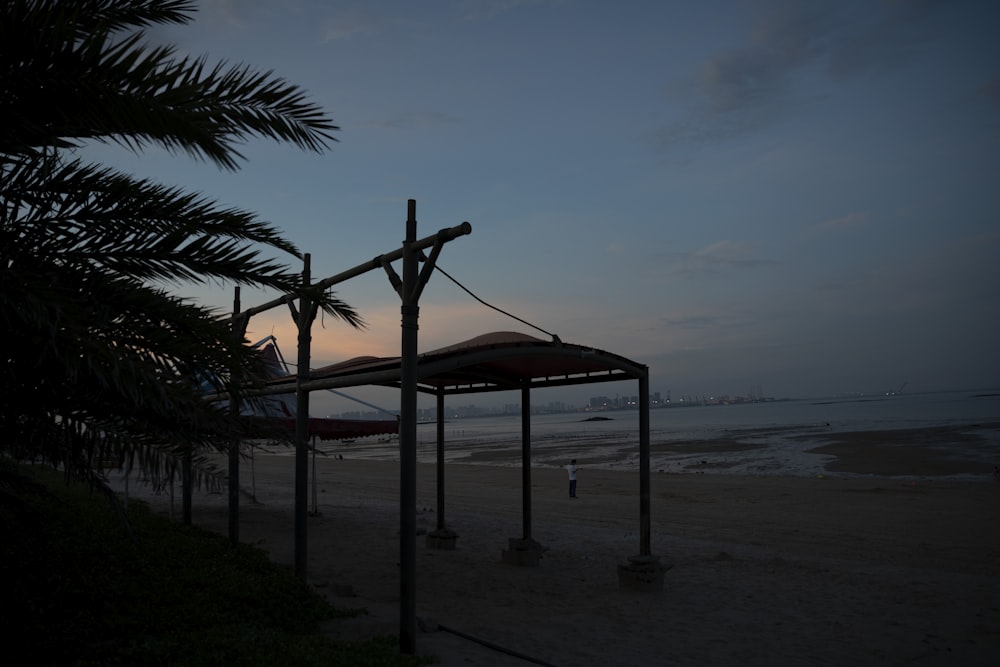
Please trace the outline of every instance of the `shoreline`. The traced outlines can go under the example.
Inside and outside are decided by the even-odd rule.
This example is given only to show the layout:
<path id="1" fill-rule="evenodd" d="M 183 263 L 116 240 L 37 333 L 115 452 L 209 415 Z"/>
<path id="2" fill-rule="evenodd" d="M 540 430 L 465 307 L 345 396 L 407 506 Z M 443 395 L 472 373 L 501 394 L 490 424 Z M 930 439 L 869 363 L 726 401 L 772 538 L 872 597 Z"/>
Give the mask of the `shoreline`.
<path id="1" fill-rule="evenodd" d="M 652 473 L 740 474 L 806 476 L 838 474 L 858 477 L 879 476 L 919 479 L 930 477 L 968 481 L 992 479 L 994 466 L 1000 465 L 1000 421 L 930 427 L 849 431 L 825 430 L 802 433 L 800 429 L 768 427 L 736 430 L 715 438 L 666 440 L 654 438 L 649 448 Z M 573 458 L 590 467 L 626 471 L 638 469 L 638 445 L 634 437 L 614 433 L 585 437 L 548 437 L 532 443 L 532 469 L 560 468 Z M 522 462 L 519 438 L 445 441 L 446 465 L 482 465 L 520 468 Z M 321 442 L 318 447 L 322 457 L 391 462 L 398 461 L 398 439 L 391 442 L 359 440 L 351 443 Z M 436 444 L 425 440 L 418 442 L 418 461 L 426 465 L 436 462 Z M 268 452 L 279 456 L 293 456 L 293 449 L 278 445 Z"/>

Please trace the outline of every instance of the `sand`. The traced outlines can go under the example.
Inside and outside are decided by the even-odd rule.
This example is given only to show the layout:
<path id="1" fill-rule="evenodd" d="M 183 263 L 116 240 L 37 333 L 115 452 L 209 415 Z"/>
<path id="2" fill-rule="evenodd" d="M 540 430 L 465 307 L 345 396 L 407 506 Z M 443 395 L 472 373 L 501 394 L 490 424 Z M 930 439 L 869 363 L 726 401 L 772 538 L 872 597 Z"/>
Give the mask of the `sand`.
<path id="1" fill-rule="evenodd" d="M 417 616 L 444 629 L 418 634 L 417 652 L 437 655 L 443 665 L 526 665 L 532 662 L 479 644 L 468 636 L 549 665 L 992 665 L 1000 652 L 1000 486 L 988 473 L 979 481 L 954 481 L 941 477 L 845 477 L 835 472 L 819 477 L 759 477 L 690 473 L 654 473 L 652 480 L 652 551 L 670 565 L 662 593 L 639 593 L 620 590 L 616 567 L 638 552 L 638 473 L 580 468 L 579 499 L 568 499 L 565 471 L 549 468 L 533 470 L 532 536 L 548 549 L 537 567 L 517 567 L 500 562 L 509 537 L 522 537 L 521 470 L 481 465 L 447 465 L 445 517 L 459 537 L 454 551 L 426 549 L 423 533 L 438 527 L 434 465 L 418 466 Z M 344 640 L 399 633 L 399 465 L 351 458 L 318 460 L 317 515 L 308 518 L 308 580 L 339 607 L 364 608 L 369 613 L 355 620 L 330 624 L 330 632 Z M 241 472 L 242 486 L 256 496 L 241 499 L 240 539 L 266 549 L 277 562 L 294 563 L 293 457 L 258 454 Z M 227 534 L 225 494 L 196 493 L 194 523 Z M 180 499 L 132 486 L 130 494 L 149 498 L 160 511 L 179 515 Z M 860 458 L 845 451 L 830 467 L 864 471 Z"/>

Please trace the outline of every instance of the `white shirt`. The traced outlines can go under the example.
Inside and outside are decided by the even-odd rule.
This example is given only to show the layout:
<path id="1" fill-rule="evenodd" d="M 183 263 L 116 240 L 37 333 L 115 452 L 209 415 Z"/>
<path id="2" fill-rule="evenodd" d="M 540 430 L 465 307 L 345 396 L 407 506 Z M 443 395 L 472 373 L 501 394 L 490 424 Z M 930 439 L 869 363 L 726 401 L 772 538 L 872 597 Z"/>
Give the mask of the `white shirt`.
<path id="1" fill-rule="evenodd" d="M 568 470 L 569 480 L 576 480 L 577 466 L 571 464 L 566 466 L 567 472 Z"/>

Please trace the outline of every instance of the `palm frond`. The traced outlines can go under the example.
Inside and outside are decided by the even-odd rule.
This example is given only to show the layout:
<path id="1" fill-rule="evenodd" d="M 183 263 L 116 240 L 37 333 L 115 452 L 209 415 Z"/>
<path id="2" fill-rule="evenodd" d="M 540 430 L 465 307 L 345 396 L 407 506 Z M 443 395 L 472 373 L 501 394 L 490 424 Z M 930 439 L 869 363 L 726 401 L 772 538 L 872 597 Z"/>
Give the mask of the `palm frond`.
<path id="1" fill-rule="evenodd" d="M 101 20 L 73 12 L 90 3 L 74 3 L 61 13 L 62 3 L 42 3 L 45 15 L 19 19 L 36 28 L 43 20 L 50 23 L 41 41 L 28 38 L 14 15 L 0 27 L 0 40 L 10 40 L 9 48 L 0 50 L 0 79 L 5 95 L 0 97 L 0 110 L 10 121 L 0 135 L 0 152 L 12 152 L 16 147 L 71 146 L 88 139 L 116 142 L 137 151 L 154 142 L 173 152 L 181 151 L 213 162 L 223 168 L 235 169 L 243 156 L 236 147 L 253 136 L 292 143 L 302 149 L 320 152 L 336 141 L 333 133 L 339 129 L 318 105 L 308 101 L 303 90 L 270 72 L 258 73 L 246 66 L 228 66 L 223 62 L 208 70 L 203 58 L 176 58 L 173 46 L 147 47 L 142 30 L 116 41 L 111 31 L 127 27 L 133 15 L 140 26 L 157 20 L 181 22 L 187 3 L 155 3 L 127 2 L 124 15 L 114 15 L 111 1 L 98 3 L 106 16 Z M 144 4 L 156 6 L 143 13 L 138 8 Z"/>
<path id="2" fill-rule="evenodd" d="M 78 476 L 100 482 L 103 464 L 137 465 L 151 475 L 173 475 L 180 459 L 190 459 L 203 474 L 213 474 L 208 453 L 224 448 L 247 427 L 236 414 L 205 399 L 205 391 L 226 391 L 239 404 L 264 376 L 262 361 L 215 311 L 168 293 L 162 285 L 214 281 L 261 286 L 308 297 L 325 312 L 357 328 L 364 324 L 357 312 L 330 292 L 301 287 L 299 276 L 272 255 L 300 255 L 275 225 L 247 211 L 219 205 L 202 194 L 187 192 L 68 157 L 65 149 L 92 140 L 117 142 L 138 151 L 154 143 L 235 169 L 242 157 L 237 147 L 250 137 L 270 138 L 316 152 L 329 146 L 338 127 L 297 87 L 272 74 L 223 63 L 209 68 L 204 58 L 178 58 L 172 45 L 148 46 L 143 29 L 155 24 L 188 22 L 194 2 L 159 0 L 13 0 L 0 4 L 0 148 L 0 330 L 5 332 L 0 361 L 0 455 L 51 460 Z"/>
<path id="3" fill-rule="evenodd" d="M 296 279 L 281 262 L 263 257 L 255 245 L 268 246 L 298 256 L 297 248 L 281 236 L 277 229 L 248 212 L 217 206 L 200 196 L 75 161 L 65 162 L 48 156 L 25 156 L 9 162 L 0 158 L 0 188 L 5 206 L 0 211 L 0 224 L 18 231 L 19 243 L 8 251 L 14 253 L 19 246 L 33 257 L 41 256 L 54 263 L 88 262 L 99 269 L 143 279 L 177 282 L 216 279 L 286 288 L 294 285 Z"/>

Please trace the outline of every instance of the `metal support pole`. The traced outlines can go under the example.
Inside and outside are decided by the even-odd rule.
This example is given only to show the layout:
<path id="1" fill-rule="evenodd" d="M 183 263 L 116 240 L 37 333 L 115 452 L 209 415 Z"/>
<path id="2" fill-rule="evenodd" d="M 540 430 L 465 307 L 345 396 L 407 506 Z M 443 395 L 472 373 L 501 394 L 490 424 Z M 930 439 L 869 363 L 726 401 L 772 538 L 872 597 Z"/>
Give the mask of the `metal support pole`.
<path id="1" fill-rule="evenodd" d="M 185 525 L 192 525 L 192 502 L 193 472 L 192 468 L 193 462 L 192 452 L 189 448 L 183 455 L 182 468 L 182 520 Z"/>
<path id="2" fill-rule="evenodd" d="M 401 500 L 400 567 L 401 572 L 400 639 L 403 653 L 415 653 L 416 619 L 415 581 L 416 525 L 416 422 L 418 301 L 423 287 L 431 275 L 434 262 L 444 243 L 472 232 L 469 222 L 450 228 L 446 228 L 427 238 L 416 240 L 415 200 L 409 200 L 406 239 L 400 249 L 376 257 L 349 270 L 315 283 L 312 290 L 322 290 L 377 268 L 384 268 L 401 298 L 402 330 L 401 407 L 400 420 L 401 482 Z M 308 350 L 309 326 L 299 326 L 299 344 L 300 360 L 296 383 L 299 414 L 305 420 L 296 424 L 296 445 L 306 442 L 308 429 L 308 398 L 302 395 L 318 388 L 308 381 L 309 355 L 302 350 Z M 305 575 L 305 510 L 308 494 L 304 481 L 309 471 L 304 456 L 302 465 L 296 453 L 296 479 L 304 482 L 296 484 L 296 572 Z M 234 313 L 234 329 L 238 321 L 244 326 L 249 317 L 286 303 L 294 311 L 294 294 L 285 294 L 279 298 L 248 310 L 240 316 L 238 305 Z M 296 321 L 311 323 L 316 313 L 315 307 L 302 298 Z M 233 499 L 238 489 L 231 485 L 230 508 L 231 535 L 237 511 Z M 403 259 L 403 279 L 398 279 L 390 264 L 397 259 Z M 430 255 L 425 261 L 423 273 L 419 271 L 420 250 L 432 248 Z M 206 400 L 223 400 L 227 391 L 205 396 Z M 292 388 L 272 386 L 266 393 L 284 393 Z"/>
<path id="3" fill-rule="evenodd" d="M 311 471 L 312 475 L 311 486 L 312 510 L 310 515 L 319 517 L 318 502 L 317 465 L 316 461 L 317 451 L 317 436 L 314 434 L 311 439 Z"/>
<path id="4" fill-rule="evenodd" d="M 309 379 L 309 371 L 311 351 L 311 327 L 313 316 L 313 308 L 309 299 L 304 294 L 299 301 L 297 328 L 298 328 L 298 351 L 296 381 L 295 481 L 295 546 L 294 567 L 296 576 L 304 580 L 307 573 L 307 516 L 308 494 L 308 460 L 309 392 L 303 389 L 302 385 Z M 310 254 L 304 254 L 302 282 L 304 288 L 308 288 L 311 282 L 310 267 Z"/>
<path id="5" fill-rule="evenodd" d="M 445 456 L 444 452 L 445 430 L 444 414 L 445 408 L 445 397 L 443 392 L 439 391 L 436 396 L 437 420 L 436 426 L 437 446 L 436 468 L 437 474 L 437 528 L 442 531 L 446 528 L 445 513 Z"/>
<path id="6" fill-rule="evenodd" d="M 651 524 L 650 497 L 651 493 L 650 472 L 650 460 L 649 380 L 648 373 L 643 373 L 639 379 L 639 445 L 640 467 L 640 556 L 651 556 Z"/>
<path id="7" fill-rule="evenodd" d="M 618 566 L 619 584 L 621 588 L 626 590 L 655 592 L 662 591 L 665 572 L 671 568 L 673 564 L 662 564 L 657 556 L 651 555 L 650 497 L 651 493 L 649 453 L 650 449 L 649 426 L 649 382 L 648 369 L 644 369 L 638 377 L 639 383 L 639 430 L 640 482 L 640 553 L 628 557 L 628 564 Z"/>
<path id="8" fill-rule="evenodd" d="M 532 526 L 532 519 L 531 502 L 532 498 L 531 483 L 531 420 L 530 389 L 526 384 L 521 391 L 521 429 L 522 451 L 522 514 L 523 538 L 526 542 L 531 540 Z"/>
<path id="9" fill-rule="evenodd" d="M 229 537 L 231 544 L 236 545 L 239 541 L 239 452 L 240 442 L 238 438 L 234 438 L 229 444 L 228 469 L 228 519 Z M 233 336 L 242 336 L 242 318 L 238 317 L 240 313 L 240 288 L 237 284 L 234 289 L 233 322 Z M 239 403 L 231 390 L 230 395 L 230 412 L 234 415 L 239 415 Z M 230 383 L 236 383 L 235 367 L 231 374 Z"/>
<path id="10" fill-rule="evenodd" d="M 416 453 L 417 353 L 419 309 L 417 304 L 419 295 L 418 274 L 418 251 L 413 248 L 416 236 L 415 200 L 409 199 L 406 226 L 406 238 L 403 244 L 401 295 L 401 396 L 400 429 L 400 652 L 413 655 L 416 650 Z"/>

